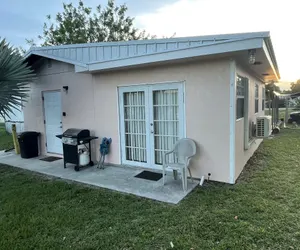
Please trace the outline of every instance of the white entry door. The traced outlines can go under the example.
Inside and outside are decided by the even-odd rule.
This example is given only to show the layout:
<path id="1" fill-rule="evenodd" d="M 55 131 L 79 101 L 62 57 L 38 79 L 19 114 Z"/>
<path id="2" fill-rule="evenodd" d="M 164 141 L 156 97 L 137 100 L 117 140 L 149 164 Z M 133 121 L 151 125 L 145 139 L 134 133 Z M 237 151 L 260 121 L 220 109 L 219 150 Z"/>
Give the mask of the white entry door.
<path id="1" fill-rule="evenodd" d="M 122 87 L 119 90 L 121 142 L 122 148 L 122 163 L 127 164 L 152 168 L 161 168 L 164 153 L 170 150 L 177 141 L 184 136 L 184 112 L 183 83 L 169 83 L 167 84 L 162 84 Z"/>
<path id="2" fill-rule="evenodd" d="M 61 134 L 62 134 L 62 119 L 61 96 L 61 92 L 59 91 L 48 91 L 43 93 L 44 107 L 44 118 L 46 134 L 46 144 L 47 152 L 50 153 L 54 153 L 61 154 L 63 153 L 62 144 L 61 140 L 55 136 Z"/>

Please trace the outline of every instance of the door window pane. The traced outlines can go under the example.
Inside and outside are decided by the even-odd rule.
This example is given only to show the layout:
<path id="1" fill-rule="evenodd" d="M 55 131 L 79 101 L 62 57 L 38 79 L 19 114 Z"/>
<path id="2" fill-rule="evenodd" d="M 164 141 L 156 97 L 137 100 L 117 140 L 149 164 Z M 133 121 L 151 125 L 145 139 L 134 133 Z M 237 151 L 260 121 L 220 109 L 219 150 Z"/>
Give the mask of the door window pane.
<path id="1" fill-rule="evenodd" d="M 155 164 L 162 165 L 163 161 L 163 156 L 167 151 L 171 150 L 178 139 L 179 135 L 179 112 L 178 93 L 178 89 L 172 89 L 170 90 L 161 90 L 153 91 L 153 117 L 154 121 L 153 125 L 154 139 L 154 149 L 155 153 L 154 156 Z"/>
<path id="2" fill-rule="evenodd" d="M 143 162 L 147 162 L 146 145 L 146 131 L 145 108 L 145 92 L 141 91 L 136 92 L 127 92 L 123 94 L 124 108 L 124 116 L 125 138 L 125 150 L 126 160 L 132 161 Z"/>

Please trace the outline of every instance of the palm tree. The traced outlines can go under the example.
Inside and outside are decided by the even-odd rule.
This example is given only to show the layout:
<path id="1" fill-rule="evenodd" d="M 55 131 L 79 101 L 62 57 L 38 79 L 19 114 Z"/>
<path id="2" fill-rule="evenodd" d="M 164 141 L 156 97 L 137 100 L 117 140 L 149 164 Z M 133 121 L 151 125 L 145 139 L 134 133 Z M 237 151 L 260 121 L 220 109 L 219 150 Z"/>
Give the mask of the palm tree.
<path id="1" fill-rule="evenodd" d="M 4 117 L 5 116 L 9 117 L 9 113 L 13 113 L 13 108 L 19 109 L 22 105 L 22 101 L 26 101 L 26 97 L 28 96 L 29 87 L 29 83 L 34 79 L 35 74 L 30 68 L 24 60 L 24 57 L 21 56 L 18 50 L 15 49 L 6 42 L 3 38 L 0 42 L 0 116 Z"/>

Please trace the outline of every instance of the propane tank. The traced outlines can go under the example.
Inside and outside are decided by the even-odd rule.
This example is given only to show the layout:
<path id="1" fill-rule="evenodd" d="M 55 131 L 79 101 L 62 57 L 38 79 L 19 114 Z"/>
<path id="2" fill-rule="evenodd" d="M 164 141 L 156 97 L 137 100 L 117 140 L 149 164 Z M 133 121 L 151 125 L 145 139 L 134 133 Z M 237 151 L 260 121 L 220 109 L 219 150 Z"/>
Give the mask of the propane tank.
<path id="1" fill-rule="evenodd" d="M 79 165 L 81 166 L 85 166 L 89 164 L 89 153 L 86 151 L 82 151 L 84 152 L 79 153 Z"/>
<path id="2" fill-rule="evenodd" d="M 83 153 L 81 152 L 85 151 L 86 148 L 85 145 L 81 144 L 82 145 L 78 145 L 78 153 Z"/>

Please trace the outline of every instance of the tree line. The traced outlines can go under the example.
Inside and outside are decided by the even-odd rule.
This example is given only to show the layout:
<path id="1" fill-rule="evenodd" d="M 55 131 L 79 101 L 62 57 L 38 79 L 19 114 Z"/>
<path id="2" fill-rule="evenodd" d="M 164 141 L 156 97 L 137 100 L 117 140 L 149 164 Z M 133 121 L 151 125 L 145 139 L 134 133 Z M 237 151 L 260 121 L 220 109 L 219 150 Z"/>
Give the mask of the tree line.
<path id="1" fill-rule="evenodd" d="M 54 18 L 50 15 L 46 16 L 46 21 L 43 26 L 43 32 L 37 38 L 41 46 L 47 46 L 82 43 L 121 41 L 147 39 L 155 37 L 145 32 L 145 30 L 140 30 L 134 27 L 134 18 L 127 15 L 128 7 L 124 4 L 120 5 L 116 5 L 114 0 L 108 0 L 106 7 L 99 5 L 94 9 L 86 6 L 82 0 L 79 1 L 76 7 L 71 3 L 67 4 L 63 3 L 63 11 L 57 13 Z M 21 55 L 25 50 L 21 48 L 14 48 L 4 39 L 0 40 L 0 117 L 8 116 L 15 108 L 19 109 L 22 104 L 22 100 L 26 99 L 29 90 L 28 85 L 35 77 L 34 73 L 27 65 Z M 25 39 L 29 45 L 34 46 L 37 44 L 35 38 Z"/>
<path id="2" fill-rule="evenodd" d="M 272 82 L 266 85 L 266 89 L 267 93 L 269 90 L 272 94 L 273 91 L 279 92 L 277 93 L 287 94 L 300 93 L 300 80 L 299 78 L 296 82 L 292 82 L 290 85 L 290 89 L 288 90 L 282 90 L 281 92 L 280 86 L 279 88 L 278 83 Z"/>

